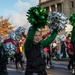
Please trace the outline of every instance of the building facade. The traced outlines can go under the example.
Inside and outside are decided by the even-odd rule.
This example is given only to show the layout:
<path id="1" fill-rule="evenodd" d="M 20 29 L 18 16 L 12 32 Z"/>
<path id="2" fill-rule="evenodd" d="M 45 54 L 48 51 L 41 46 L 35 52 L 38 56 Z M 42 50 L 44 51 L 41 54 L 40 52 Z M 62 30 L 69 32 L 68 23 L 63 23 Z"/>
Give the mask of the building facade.
<path id="1" fill-rule="evenodd" d="M 70 17 L 70 13 L 71 14 L 75 13 L 75 0 L 39 0 L 39 6 L 45 8 L 48 14 L 48 12 L 51 12 L 55 11 L 58 12 L 62 12 L 68 17 Z M 43 33 L 45 34 L 47 31 L 48 33 L 48 27 L 45 28 L 47 29 L 44 29 Z M 69 30 L 70 32 L 70 28 L 72 29 L 71 25 L 70 27 L 69 26 L 67 32 Z M 60 33 L 58 34 L 62 34 L 65 33 L 65 30 Z M 46 32 L 44 32 L 44 31 L 45 31 Z"/>
<path id="2" fill-rule="evenodd" d="M 69 14 L 75 13 L 75 0 L 39 0 L 39 6 L 42 7 L 46 8 L 47 12 L 53 12 L 54 11 L 61 12 L 66 13 L 64 14 L 68 17 L 71 15 Z"/>

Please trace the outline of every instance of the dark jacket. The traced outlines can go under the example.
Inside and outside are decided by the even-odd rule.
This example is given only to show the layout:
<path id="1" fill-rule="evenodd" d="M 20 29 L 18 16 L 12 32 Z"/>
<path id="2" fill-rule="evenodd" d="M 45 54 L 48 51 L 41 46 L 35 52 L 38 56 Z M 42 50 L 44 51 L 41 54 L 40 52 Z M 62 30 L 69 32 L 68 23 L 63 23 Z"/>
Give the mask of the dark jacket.
<path id="1" fill-rule="evenodd" d="M 4 60 L 5 58 L 5 53 L 6 55 L 5 51 L 4 46 L 2 43 L 0 43 L 0 62 L 3 62 L 1 60 Z"/>
<path id="2" fill-rule="evenodd" d="M 0 44 L 0 71 L 6 70 L 6 66 L 8 62 L 8 58 L 6 57 L 8 57 L 3 44 L 1 42 Z"/>

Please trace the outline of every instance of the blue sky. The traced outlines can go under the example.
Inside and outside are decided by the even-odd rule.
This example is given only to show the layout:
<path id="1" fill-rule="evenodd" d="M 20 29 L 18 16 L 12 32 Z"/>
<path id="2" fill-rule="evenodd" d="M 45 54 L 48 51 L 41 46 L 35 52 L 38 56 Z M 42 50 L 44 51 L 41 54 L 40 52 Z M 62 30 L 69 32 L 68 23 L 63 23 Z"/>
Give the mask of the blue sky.
<path id="1" fill-rule="evenodd" d="M 19 7 L 21 2 L 23 5 L 27 3 L 31 6 L 34 6 L 38 4 L 38 0 L 0 0 L 0 16 L 9 15 L 7 13 L 11 11 L 18 11 L 19 10 L 18 5 Z M 26 8 L 25 6 L 24 8 Z M 22 5 L 21 4 L 21 6 L 22 6 Z"/>
<path id="2" fill-rule="evenodd" d="M 7 13 L 11 11 L 12 10 L 13 11 L 17 11 L 16 6 L 15 8 L 15 4 L 19 1 L 17 0 L 0 0 L 0 9 L 1 13 L 0 11 L 0 16 L 9 15 Z M 21 0 L 21 1 L 22 1 L 23 0 Z"/>
<path id="3" fill-rule="evenodd" d="M 6 17 L 10 17 L 10 21 L 12 24 L 13 25 L 17 27 L 20 26 L 25 26 L 25 28 L 28 28 L 29 25 L 27 20 L 26 13 L 28 9 L 32 6 L 34 6 L 38 5 L 39 1 L 40 0 L 0 0 L 0 16 Z"/>

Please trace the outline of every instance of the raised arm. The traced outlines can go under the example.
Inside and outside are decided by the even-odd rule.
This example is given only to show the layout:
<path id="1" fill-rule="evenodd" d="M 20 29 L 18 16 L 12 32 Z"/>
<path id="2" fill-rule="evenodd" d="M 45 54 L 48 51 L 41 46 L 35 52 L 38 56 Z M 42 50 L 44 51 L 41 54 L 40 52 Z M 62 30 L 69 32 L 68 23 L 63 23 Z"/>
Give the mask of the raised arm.
<path id="1" fill-rule="evenodd" d="M 75 40 L 75 27 L 74 25 L 71 33 L 72 33 L 71 39 L 71 43 L 73 43 Z"/>
<path id="2" fill-rule="evenodd" d="M 54 30 L 52 34 L 50 35 L 52 36 L 50 36 L 44 40 L 41 41 L 41 43 L 43 47 L 47 47 L 55 38 L 57 35 L 57 30 Z"/>
<path id="3" fill-rule="evenodd" d="M 29 49 L 31 46 L 33 42 L 34 36 L 36 31 L 37 30 L 32 27 L 30 27 L 27 35 L 25 45 L 24 43 L 24 48 L 25 50 L 29 50 Z"/>

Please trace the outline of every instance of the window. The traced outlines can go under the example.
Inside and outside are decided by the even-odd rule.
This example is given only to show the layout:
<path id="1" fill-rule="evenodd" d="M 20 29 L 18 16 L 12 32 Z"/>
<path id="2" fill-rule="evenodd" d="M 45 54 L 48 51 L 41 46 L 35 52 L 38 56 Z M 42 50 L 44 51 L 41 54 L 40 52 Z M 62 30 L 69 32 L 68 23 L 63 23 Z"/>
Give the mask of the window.
<path id="1" fill-rule="evenodd" d="M 57 10 L 58 12 L 62 12 L 62 5 L 63 4 L 59 3 L 57 5 Z"/>
<path id="2" fill-rule="evenodd" d="M 47 12 L 48 15 L 49 12 L 49 7 L 45 7 L 45 8 Z"/>
<path id="3" fill-rule="evenodd" d="M 74 1 L 71 1 L 71 7 L 74 8 Z"/>
<path id="4" fill-rule="evenodd" d="M 55 7 L 55 5 L 51 5 L 51 10 L 52 12 L 56 10 Z"/>

